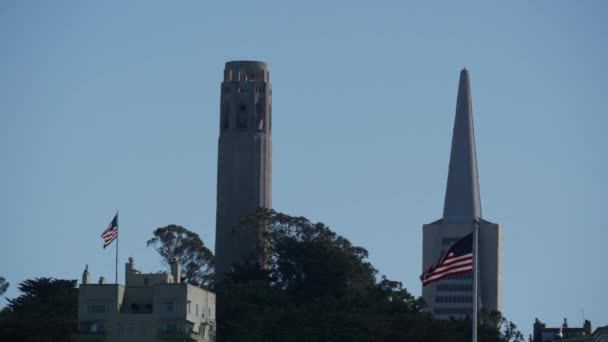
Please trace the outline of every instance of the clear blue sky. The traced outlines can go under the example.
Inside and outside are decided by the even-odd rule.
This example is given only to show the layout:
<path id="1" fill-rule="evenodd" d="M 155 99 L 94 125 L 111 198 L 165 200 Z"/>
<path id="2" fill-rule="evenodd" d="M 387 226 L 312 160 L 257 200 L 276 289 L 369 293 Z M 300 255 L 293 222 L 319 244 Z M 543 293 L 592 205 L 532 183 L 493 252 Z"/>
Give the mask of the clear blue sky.
<path id="1" fill-rule="evenodd" d="M 144 244 L 155 228 L 174 223 L 198 232 L 212 249 L 214 244 L 217 141 L 220 86 L 225 61 L 239 59 L 268 61 L 273 91 L 273 203 L 276 210 L 320 221 L 369 251 L 372 263 L 387 277 L 401 281 L 414 295 L 420 295 L 422 225 L 442 215 L 459 71 L 463 66 L 470 70 L 484 218 L 504 225 L 503 312 L 527 334 L 535 317 L 556 326 L 567 316 L 571 324 L 582 325 L 583 313 L 596 326 L 608 324 L 608 275 L 606 271 L 608 143 L 608 4 L 604 1 L 524 1 L 505 4 L 465 1 L 450 1 L 411 5 L 401 1 L 287 2 L 129 1 L 0 1 L 0 206 L 3 226 L 0 241 L 0 275 L 12 282 L 6 297 L 17 296 L 16 284 L 31 277 L 79 278 L 86 263 L 94 276 L 114 279 L 114 248 L 104 251 L 99 236 L 116 211 L 120 211 L 120 282 L 127 256 L 132 256 L 143 271 L 161 270 L 159 255 Z"/>

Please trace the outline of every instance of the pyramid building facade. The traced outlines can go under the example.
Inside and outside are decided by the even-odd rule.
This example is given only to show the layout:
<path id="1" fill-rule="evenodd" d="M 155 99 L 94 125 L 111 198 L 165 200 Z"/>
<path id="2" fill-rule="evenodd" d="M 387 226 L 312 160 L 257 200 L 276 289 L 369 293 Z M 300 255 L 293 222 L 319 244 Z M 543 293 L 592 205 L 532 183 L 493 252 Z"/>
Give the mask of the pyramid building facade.
<path id="1" fill-rule="evenodd" d="M 448 177 L 445 197 L 443 217 L 431 223 L 423 225 L 423 250 L 422 271 L 427 270 L 455 242 L 472 232 L 474 221 L 479 219 L 479 249 L 478 258 L 479 262 L 478 303 L 479 307 L 490 311 L 501 310 L 502 295 L 501 291 L 502 255 L 502 225 L 485 220 L 482 215 L 476 153 L 469 74 L 465 68 L 460 75 Z M 463 318 L 473 313 L 473 278 L 471 273 L 448 277 L 423 287 L 422 294 L 428 305 L 428 310 L 438 319 Z"/>

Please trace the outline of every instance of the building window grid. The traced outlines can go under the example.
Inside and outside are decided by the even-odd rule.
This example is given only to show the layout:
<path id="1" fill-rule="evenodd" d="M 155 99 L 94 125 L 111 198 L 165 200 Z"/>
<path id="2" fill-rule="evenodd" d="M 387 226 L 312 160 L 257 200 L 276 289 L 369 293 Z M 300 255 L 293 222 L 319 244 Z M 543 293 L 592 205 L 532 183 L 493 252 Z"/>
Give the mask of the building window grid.
<path id="1" fill-rule="evenodd" d="M 433 313 L 435 314 L 444 315 L 463 315 L 472 314 L 472 308 L 465 308 L 459 307 L 455 308 L 443 307 L 437 307 L 433 309 Z"/>
<path id="2" fill-rule="evenodd" d="M 447 277 L 447 279 L 456 280 L 469 280 L 473 278 L 473 276 L 472 271 L 471 273 L 467 273 L 463 274 L 454 275 Z"/>
<path id="3" fill-rule="evenodd" d="M 472 303 L 472 296 L 439 296 L 435 297 L 435 302 L 438 303 Z"/>
<path id="4" fill-rule="evenodd" d="M 441 292 L 466 292 L 471 291 L 473 290 L 472 285 L 473 284 L 440 284 L 436 286 L 436 291 Z"/>

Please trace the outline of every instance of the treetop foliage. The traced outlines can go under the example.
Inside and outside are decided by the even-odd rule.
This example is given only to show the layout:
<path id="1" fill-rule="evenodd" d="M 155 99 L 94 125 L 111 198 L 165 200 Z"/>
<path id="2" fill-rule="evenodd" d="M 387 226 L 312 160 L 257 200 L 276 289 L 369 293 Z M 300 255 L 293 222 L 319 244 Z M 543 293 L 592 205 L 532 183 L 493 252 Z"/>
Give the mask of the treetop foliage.
<path id="1" fill-rule="evenodd" d="M 10 284 L 10 283 L 5 280 L 5 278 L 1 277 L 0 278 L 0 296 L 4 294 L 8 288 Z"/>
<path id="2" fill-rule="evenodd" d="M 180 266 L 182 270 L 182 277 L 186 282 L 203 287 L 209 287 L 212 285 L 214 272 L 214 258 L 213 254 L 204 244 L 199 235 L 181 226 L 175 225 L 169 225 L 154 230 L 153 235 L 155 235 L 146 242 L 148 247 L 152 246 L 157 250 L 161 257 L 164 264 L 170 269 L 171 264 L 177 262 Z"/>
<path id="3" fill-rule="evenodd" d="M 24 281 L 17 286 L 22 295 L 13 299 L 8 299 L 8 304 L 0 314 L 0 340 L 5 341 L 70 341 L 70 334 L 76 331 L 77 321 L 78 289 L 76 280 L 68 280 L 49 278 L 37 278 Z"/>
<path id="4" fill-rule="evenodd" d="M 215 287 L 218 297 L 218 336 L 224 341 L 469 341 L 471 336 L 471 321 L 462 320 L 439 321 L 423 310 L 425 306 L 423 299 L 414 297 L 397 281 L 391 280 L 384 276 L 378 277 L 378 272 L 368 260 L 368 252 L 365 248 L 353 245 L 349 240 L 337 234 L 321 223 L 314 223 L 303 217 L 294 217 L 266 209 L 260 209 L 245 220 L 235 229 L 255 229 L 263 232 L 258 251 L 265 253 L 262 263 L 254 262 L 261 259 L 253 256 L 246 258 L 242 264 L 234 266 L 233 272 L 228 274 L 226 280 Z M 491 325 L 480 327 L 480 341 L 511 341 L 515 339 L 505 339 L 498 329 Z"/>

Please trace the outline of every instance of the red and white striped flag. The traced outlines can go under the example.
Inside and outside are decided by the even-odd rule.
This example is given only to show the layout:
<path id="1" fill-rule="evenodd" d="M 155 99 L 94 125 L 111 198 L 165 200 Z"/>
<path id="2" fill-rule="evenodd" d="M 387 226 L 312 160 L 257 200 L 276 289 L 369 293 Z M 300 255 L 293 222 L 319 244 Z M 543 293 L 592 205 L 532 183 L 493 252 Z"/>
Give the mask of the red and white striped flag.
<path id="1" fill-rule="evenodd" d="M 104 245 L 103 247 L 104 249 L 108 246 L 116 239 L 117 239 L 118 233 L 118 214 L 116 214 L 112 221 L 102 234 L 101 237 L 104 241 Z"/>
<path id="2" fill-rule="evenodd" d="M 420 277 L 421 280 L 424 286 L 450 276 L 461 274 L 469 273 L 473 271 L 473 233 L 472 232 L 454 244 L 442 255 L 438 261 L 434 264 L 424 273 Z"/>

